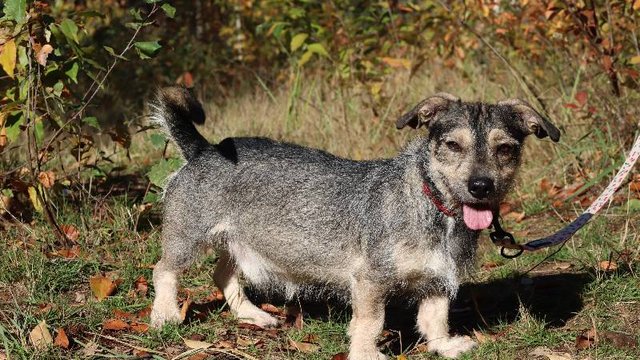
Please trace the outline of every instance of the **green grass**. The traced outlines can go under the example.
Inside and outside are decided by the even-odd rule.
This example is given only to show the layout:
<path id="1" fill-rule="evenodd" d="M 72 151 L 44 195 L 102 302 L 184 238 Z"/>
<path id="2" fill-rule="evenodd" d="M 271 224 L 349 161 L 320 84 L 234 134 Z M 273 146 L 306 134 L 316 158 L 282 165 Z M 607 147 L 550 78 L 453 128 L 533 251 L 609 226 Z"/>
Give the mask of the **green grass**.
<path id="1" fill-rule="evenodd" d="M 186 351 L 183 339 L 193 338 L 216 345 L 209 358 L 306 359 L 327 359 L 348 349 L 347 329 L 350 313 L 344 305 L 333 303 L 312 307 L 321 309 L 305 313 L 303 329 L 286 327 L 273 331 L 260 331 L 239 327 L 222 302 L 209 302 L 207 296 L 215 290 L 211 275 L 217 257 L 209 253 L 183 275 L 179 297 L 193 300 L 188 323 L 145 332 L 103 330 L 103 323 L 118 310 L 135 314 L 150 306 L 154 292 L 150 282 L 146 295 L 136 295 L 134 282 L 141 276 L 151 282 L 152 266 L 160 258 L 160 203 L 140 214 L 138 209 L 147 184 L 144 174 L 161 158 L 163 146 L 153 145 L 149 134 L 135 134 L 128 163 L 123 154 L 119 160 L 130 167 L 123 172 L 134 176 L 109 185 L 102 175 L 92 179 L 93 191 L 88 193 L 88 179 L 81 180 L 86 190 L 71 189 L 77 193 L 69 198 L 56 197 L 56 216 L 60 224 L 72 224 L 80 231 L 78 257 L 68 259 L 50 254 L 58 246 L 49 226 L 38 213 L 31 224 L 6 223 L 0 242 L 0 359 L 83 358 L 93 346 L 96 357 L 123 358 L 136 356 L 136 348 L 152 349 L 154 357 L 170 359 Z M 594 327 L 599 331 L 620 331 L 639 339 L 640 305 L 639 247 L 640 243 L 640 212 L 626 209 L 626 199 L 639 196 L 623 188 L 615 202 L 549 259 L 555 248 L 526 254 L 514 260 L 503 259 L 484 234 L 481 240 L 478 263 L 452 310 L 452 327 L 457 331 L 484 339 L 476 350 L 464 355 L 463 359 L 500 359 L 531 358 L 533 349 L 542 347 L 580 359 L 640 359 L 640 350 L 613 344 L 604 340 L 585 350 L 575 349 L 576 336 Z M 484 100 L 494 100 L 516 91 L 505 89 L 504 81 L 480 79 L 472 83 L 449 70 L 403 78 L 386 106 L 374 117 L 367 101 L 348 88 L 338 91 L 318 80 L 297 79 L 294 90 L 267 91 L 257 85 L 255 93 L 239 96 L 223 107 L 207 106 L 209 120 L 202 131 L 213 141 L 236 135 L 270 136 L 325 149 L 339 155 L 358 159 L 391 156 L 415 133 L 395 131 L 393 117 L 410 104 L 439 89 L 461 89 L 457 94 L 468 100 L 481 93 Z M 505 226 L 524 241 L 550 234 L 577 216 L 583 207 L 570 201 L 553 211 L 554 198 L 540 190 L 540 181 L 545 178 L 562 187 L 598 177 L 607 168 L 621 159 L 621 147 L 612 133 L 573 125 L 569 127 L 560 146 L 552 147 L 548 141 L 529 141 L 518 185 L 509 199 L 514 211 L 527 215 L 521 223 L 506 219 Z M 384 353 L 414 359 L 438 359 L 417 342 L 410 311 L 400 308 L 389 315 L 390 332 L 380 339 Z M 58 328 L 63 328 L 72 341 L 69 351 L 55 347 L 36 350 L 29 340 L 29 332 L 43 319 L 54 337 Z M 89 277 L 105 273 L 121 280 L 116 292 L 99 303 L 89 289 Z M 561 96 L 552 105 L 554 118 L 561 125 L 571 124 Z M 292 350 L 289 341 L 301 341 L 311 336 L 318 349 L 310 354 Z M 601 180 L 589 185 L 586 194 L 595 196 L 611 174 L 604 173 Z M 615 260 L 618 270 L 602 271 L 599 261 Z M 112 166 L 105 164 L 104 171 L 113 177 Z"/>

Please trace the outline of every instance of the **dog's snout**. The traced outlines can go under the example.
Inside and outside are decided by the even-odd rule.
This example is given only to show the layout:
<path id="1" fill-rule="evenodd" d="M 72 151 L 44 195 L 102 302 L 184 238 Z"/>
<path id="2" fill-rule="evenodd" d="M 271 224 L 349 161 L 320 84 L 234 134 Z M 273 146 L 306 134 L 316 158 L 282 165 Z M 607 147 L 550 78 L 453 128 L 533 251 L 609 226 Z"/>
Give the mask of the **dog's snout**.
<path id="1" fill-rule="evenodd" d="M 485 177 L 472 177 L 468 183 L 468 190 L 475 198 L 479 199 L 483 199 L 488 197 L 494 190 L 494 184 L 491 178 Z"/>

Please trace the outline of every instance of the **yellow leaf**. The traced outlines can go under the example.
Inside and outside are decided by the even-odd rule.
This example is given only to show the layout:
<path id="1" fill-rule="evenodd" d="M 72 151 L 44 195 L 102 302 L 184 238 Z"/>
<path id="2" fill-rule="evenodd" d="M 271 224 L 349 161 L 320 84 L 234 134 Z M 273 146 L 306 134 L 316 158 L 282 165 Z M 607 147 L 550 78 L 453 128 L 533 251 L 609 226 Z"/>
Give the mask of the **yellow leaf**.
<path id="1" fill-rule="evenodd" d="M 380 60 L 389 66 L 393 68 L 398 68 L 403 67 L 408 70 L 410 70 L 411 66 L 411 61 L 407 59 L 397 58 L 384 57 Z"/>
<path id="2" fill-rule="evenodd" d="M 99 274 L 98 276 L 94 276 L 90 278 L 90 287 L 94 295 L 99 302 L 111 294 L 113 294 L 117 286 L 115 282 L 108 278 Z"/>
<path id="3" fill-rule="evenodd" d="M 312 55 L 313 55 L 313 52 L 309 51 L 306 51 L 300 58 L 298 62 L 298 64 L 300 67 L 304 66 L 304 64 L 310 60 Z"/>
<path id="4" fill-rule="evenodd" d="M 33 187 L 29 187 L 28 190 L 29 198 L 33 206 L 35 211 L 39 213 L 42 213 L 43 209 L 42 204 L 39 199 L 37 193 L 36 189 Z"/>
<path id="5" fill-rule="evenodd" d="M 635 0 L 635 2 L 633 4 L 633 9 L 636 10 L 640 10 L 640 0 Z"/>
<path id="6" fill-rule="evenodd" d="M 301 33 L 296 35 L 292 38 L 290 45 L 291 52 L 294 52 L 303 45 L 308 36 L 309 35 L 305 33 Z"/>
<path id="7" fill-rule="evenodd" d="M 640 64 L 640 55 L 636 55 L 638 56 L 631 57 L 631 59 L 629 61 L 630 64 Z M 640 4 L 640 0 L 638 0 L 637 3 Z"/>
<path id="8" fill-rule="evenodd" d="M 36 349 L 41 350 L 45 349 L 49 346 L 53 344 L 53 339 L 47 327 L 45 320 L 42 320 L 29 334 L 29 338 L 32 344 Z"/>
<path id="9" fill-rule="evenodd" d="M 0 64 L 5 72 L 9 77 L 14 78 L 14 70 L 16 65 L 17 51 L 15 41 L 12 39 L 5 43 L 0 54 Z"/>

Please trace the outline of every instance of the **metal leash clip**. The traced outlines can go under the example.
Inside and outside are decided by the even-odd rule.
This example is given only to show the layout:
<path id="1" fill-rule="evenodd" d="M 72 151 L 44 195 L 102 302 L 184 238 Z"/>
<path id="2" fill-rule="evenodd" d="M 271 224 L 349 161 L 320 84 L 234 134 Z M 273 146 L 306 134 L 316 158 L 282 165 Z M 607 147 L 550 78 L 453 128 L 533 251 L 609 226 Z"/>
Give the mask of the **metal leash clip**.
<path id="1" fill-rule="evenodd" d="M 515 258 L 521 255 L 524 251 L 524 247 L 516 242 L 514 236 L 510 233 L 503 230 L 499 223 L 499 215 L 495 213 L 492 224 L 495 230 L 489 234 L 491 241 L 496 245 L 501 247 L 500 253 L 504 258 L 511 259 Z M 505 249 L 518 250 L 512 254 L 508 254 Z"/>

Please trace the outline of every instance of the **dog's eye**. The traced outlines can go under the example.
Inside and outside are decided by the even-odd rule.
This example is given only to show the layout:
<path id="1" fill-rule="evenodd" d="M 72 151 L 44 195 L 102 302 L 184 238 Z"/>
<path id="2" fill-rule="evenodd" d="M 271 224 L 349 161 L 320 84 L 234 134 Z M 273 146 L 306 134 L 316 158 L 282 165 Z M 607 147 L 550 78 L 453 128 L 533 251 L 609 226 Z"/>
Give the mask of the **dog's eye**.
<path id="1" fill-rule="evenodd" d="M 513 145 L 509 144 L 502 144 L 497 147 L 497 153 L 500 155 L 510 155 L 513 153 L 514 147 Z"/>
<path id="2" fill-rule="evenodd" d="M 462 152 L 462 147 L 457 142 L 453 141 L 446 141 L 445 144 L 448 148 L 450 150 L 454 152 Z"/>

